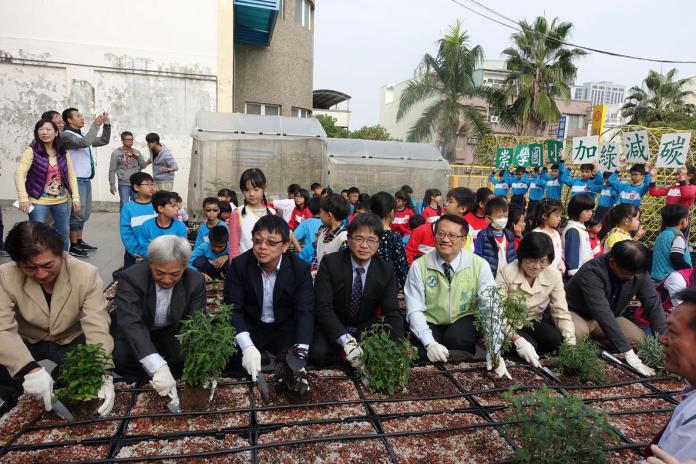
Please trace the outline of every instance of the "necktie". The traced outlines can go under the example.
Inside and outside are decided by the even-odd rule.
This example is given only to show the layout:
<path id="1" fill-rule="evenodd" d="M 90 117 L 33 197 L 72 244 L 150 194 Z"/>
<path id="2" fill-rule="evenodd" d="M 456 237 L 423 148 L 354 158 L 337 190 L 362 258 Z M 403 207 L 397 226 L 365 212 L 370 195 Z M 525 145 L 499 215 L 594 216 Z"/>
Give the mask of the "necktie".
<path id="1" fill-rule="evenodd" d="M 452 266 L 448 263 L 444 262 L 443 267 L 444 273 L 449 283 L 451 281 L 454 273 L 453 270 Z"/>
<path id="2" fill-rule="evenodd" d="M 365 272 L 364 268 L 358 267 L 355 270 L 355 277 L 353 281 L 352 291 L 351 296 L 351 301 L 350 316 L 352 321 L 356 321 L 358 319 L 363 290 L 362 278 L 362 274 Z"/>

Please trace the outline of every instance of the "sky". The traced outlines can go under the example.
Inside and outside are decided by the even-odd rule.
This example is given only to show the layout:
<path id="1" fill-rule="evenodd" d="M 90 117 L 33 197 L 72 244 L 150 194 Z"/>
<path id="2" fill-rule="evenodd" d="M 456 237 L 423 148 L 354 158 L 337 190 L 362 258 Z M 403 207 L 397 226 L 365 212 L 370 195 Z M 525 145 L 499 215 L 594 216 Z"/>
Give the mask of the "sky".
<path id="1" fill-rule="evenodd" d="M 315 14 L 314 88 L 339 90 L 351 95 L 351 129 L 379 123 L 379 91 L 381 86 L 409 79 L 425 53 L 436 53 L 436 43 L 459 18 L 470 37 L 470 45 L 482 45 L 487 59 L 501 59 L 500 52 L 511 45 L 512 30 L 476 15 L 450 0 L 317 0 Z M 584 46 L 643 57 L 696 62 L 696 48 L 694 44 L 693 20 L 696 16 L 696 3 L 691 0 L 667 1 L 586 0 L 573 2 L 529 0 L 478 0 L 491 8 L 513 19 L 531 21 L 540 15 L 572 22 L 571 41 Z M 632 60 L 592 53 L 577 60 L 578 72 L 576 83 L 607 80 L 629 87 L 640 84 L 650 69 L 665 72 L 675 66 L 679 70 L 678 79 L 696 75 L 696 64 L 665 64 Z M 494 18 L 496 17 L 466 0 L 457 0 Z"/>

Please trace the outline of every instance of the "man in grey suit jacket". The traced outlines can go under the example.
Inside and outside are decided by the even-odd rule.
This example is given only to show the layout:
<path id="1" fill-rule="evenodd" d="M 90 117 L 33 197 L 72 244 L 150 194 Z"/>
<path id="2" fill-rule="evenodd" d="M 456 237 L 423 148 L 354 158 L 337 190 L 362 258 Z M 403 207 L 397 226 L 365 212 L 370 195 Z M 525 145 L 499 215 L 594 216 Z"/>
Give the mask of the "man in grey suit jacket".
<path id="1" fill-rule="evenodd" d="M 128 379 L 152 378 L 150 383 L 160 395 L 176 397 L 174 374 L 179 374 L 184 366 L 179 343 L 175 336 L 179 331 L 180 322 L 194 312 L 205 309 L 205 286 L 202 274 L 187 266 L 191 251 L 189 243 L 183 238 L 171 234 L 154 239 L 148 247 L 148 260 L 132 266 L 120 274 L 118 287 L 115 299 L 117 307 L 112 316 L 112 332 L 115 346 L 113 355 L 116 372 Z"/>

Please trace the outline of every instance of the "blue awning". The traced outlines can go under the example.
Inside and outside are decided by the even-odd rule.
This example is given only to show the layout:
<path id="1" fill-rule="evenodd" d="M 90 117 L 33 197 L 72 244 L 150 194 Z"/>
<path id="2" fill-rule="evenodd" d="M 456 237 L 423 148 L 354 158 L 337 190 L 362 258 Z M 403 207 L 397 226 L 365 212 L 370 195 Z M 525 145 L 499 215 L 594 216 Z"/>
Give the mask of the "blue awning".
<path id="1" fill-rule="evenodd" d="M 234 9 L 235 23 L 234 28 L 235 42 L 264 46 L 269 46 L 279 11 L 280 5 L 280 0 L 234 0 Z"/>

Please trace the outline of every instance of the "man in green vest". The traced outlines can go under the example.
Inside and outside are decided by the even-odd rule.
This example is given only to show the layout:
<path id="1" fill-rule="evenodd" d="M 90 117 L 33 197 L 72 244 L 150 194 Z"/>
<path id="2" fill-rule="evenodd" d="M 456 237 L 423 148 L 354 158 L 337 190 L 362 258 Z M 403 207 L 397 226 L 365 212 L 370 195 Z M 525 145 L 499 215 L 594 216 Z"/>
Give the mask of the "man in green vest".
<path id="1" fill-rule="evenodd" d="M 431 362 L 447 362 L 450 349 L 467 352 L 473 357 L 479 335 L 474 323 L 477 308 L 487 307 L 486 288 L 497 286 L 487 261 L 463 249 L 469 229 L 467 222 L 460 216 L 445 214 L 434 225 L 435 249 L 414 261 L 410 269 L 404 289 L 407 306 L 407 319 L 412 333 L 416 336 L 421 354 L 425 353 Z M 494 368 L 498 377 L 510 377 L 502 358 L 497 366 L 492 366 L 488 356 L 488 369 Z M 477 302 L 469 301 L 473 295 L 477 295 Z"/>

